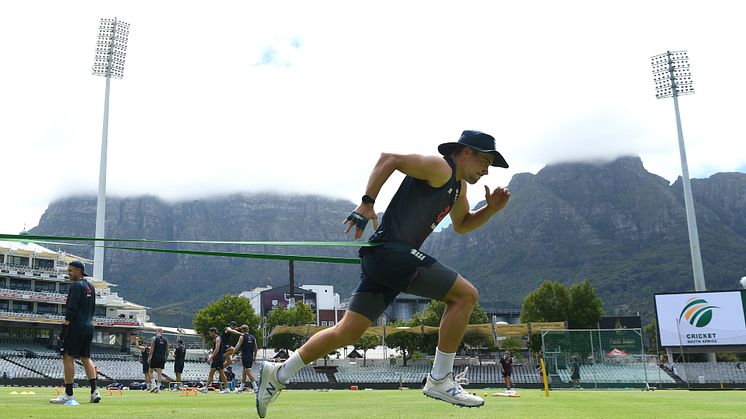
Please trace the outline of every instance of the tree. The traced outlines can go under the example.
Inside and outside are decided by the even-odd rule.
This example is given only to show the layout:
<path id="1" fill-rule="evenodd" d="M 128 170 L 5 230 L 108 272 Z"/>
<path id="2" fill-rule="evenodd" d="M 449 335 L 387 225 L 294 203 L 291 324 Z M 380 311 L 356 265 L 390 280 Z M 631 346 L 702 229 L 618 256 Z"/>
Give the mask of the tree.
<path id="1" fill-rule="evenodd" d="M 268 330 L 273 330 L 275 326 L 281 325 L 288 326 L 301 326 L 309 324 L 315 324 L 315 315 L 310 306 L 302 302 L 298 302 L 291 308 L 286 308 L 279 305 L 268 312 L 267 323 Z M 283 350 L 293 351 L 300 347 L 305 340 L 305 337 L 292 334 L 277 334 L 269 337 L 268 344 L 276 350 Z"/>
<path id="2" fill-rule="evenodd" d="M 510 337 L 505 337 L 500 344 L 503 349 L 510 352 L 515 356 L 516 356 L 520 353 L 521 349 L 525 348 L 525 344 L 521 339 L 517 337 L 512 336 Z"/>
<path id="3" fill-rule="evenodd" d="M 226 294 L 219 299 L 209 304 L 195 314 L 193 321 L 194 329 L 204 338 L 206 342 L 211 342 L 208 331 L 210 327 L 216 327 L 221 334 L 224 327 L 228 325 L 230 321 L 235 321 L 240 325 L 245 324 L 249 326 L 249 332 L 256 337 L 258 343 L 264 341 L 259 329 L 260 318 L 255 312 L 248 299 L 237 295 Z"/>
<path id="4" fill-rule="evenodd" d="M 657 320 L 653 319 L 652 321 L 643 327 L 643 332 L 648 339 L 646 339 L 647 347 L 647 353 L 656 353 L 660 349 L 658 345 Z"/>
<path id="5" fill-rule="evenodd" d="M 598 323 L 604 312 L 603 303 L 597 296 L 594 290 L 587 279 L 580 283 L 576 283 L 571 286 L 570 291 L 570 305 L 567 320 L 569 329 L 593 329 L 598 327 Z"/>
<path id="6" fill-rule="evenodd" d="M 402 331 L 386 335 L 386 345 L 390 348 L 398 349 L 402 354 L 404 366 L 407 366 L 407 360 L 417 349 L 420 344 L 420 333 L 413 333 Z M 393 328 L 407 326 L 407 325 L 400 321 L 389 323 Z"/>
<path id="7" fill-rule="evenodd" d="M 446 308 L 446 303 L 436 300 L 432 300 L 428 305 L 423 312 L 414 314 L 408 323 L 409 326 L 417 326 L 422 325 L 435 327 L 439 327 L 441 320 Z M 437 346 L 438 339 L 438 335 L 426 335 L 421 338 L 421 343 L 418 348 L 422 352 L 430 354 L 434 353 Z M 464 338 L 461 344 L 474 348 L 475 347 L 481 348 L 490 346 L 492 339 L 480 336 Z M 469 324 L 483 324 L 489 322 L 486 312 L 478 303 L 472 312 L 469 320 Z"/>
<path id="8" fill-rule="evenodd" d="M 528 294 L 524 300 L 520 319 L 522 323 L 533 322 L 546 322 L 567 321 L 570 305 L 570 295 L 566 287 L 561 283 L 547 280 L 542 283 L 540 287 Z M 532 350 L 537 351 L 541 349 L 541 336 L 535 334 L 530 337 L 530 346 Z"/>
<path id="9" fill-rule="evenodd" d="M 367 350 L 373 349 L 381 344 L 381 337 L 371 333 L 364 333 L 358 340 L 354 345 L 354 350 L 362 350 L 363 352 L 364 363 L 363 366 L 366 366 Z"/>

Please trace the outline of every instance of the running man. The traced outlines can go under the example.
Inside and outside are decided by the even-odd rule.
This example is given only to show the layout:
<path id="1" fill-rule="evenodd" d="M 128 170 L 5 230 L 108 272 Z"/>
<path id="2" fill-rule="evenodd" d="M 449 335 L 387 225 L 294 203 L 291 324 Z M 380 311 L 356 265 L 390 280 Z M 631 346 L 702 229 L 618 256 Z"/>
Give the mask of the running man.
<path id="1" fill-rule="evenodd" d="M 87 275 L 83 263 L 77 260 L 69 263 L 67 270 L 69 279 L 73 282 L 68 291 L 66 302 L 66 316 L 59 336 L 60 342 L 60 349 L 63 359 L 65 394 L 49 401 L 54 404 L 63 404 L 75 399 L 73 392 L 74 375 L 75 371 L 74 364 L 74 358 L 79 358 L 84 367 L 90 386 L 90 403 L 98 403 L 102 400 L 97 387 L 97 372 L 94 364 L 90 358 L 90 351 L 94 328 L 93 321 L 96 300 L 95 289 L 91 283 L 86 280 Z"/>
<path id="2" fill-rule="evenodd" d="M 181 374 L 183 374 L 186 351 L 183 340 L 180 338 L 176 340 L 177 345 L 174 351 L 174 370 L 176 377 L 176 381 L 183 384 Z"/>
<path id="3" fill-rule="evenodd" d="M 215 371 L 219 371 L 219 376 L 224 386 L 220 393 L 223 394 L 230 393 L 226 376 L 223 369 L 224 361 L 225 345 L 222 343 L 221 338 L 218 334 L 217 328 L 211 327 L 208 332 L 210 337 L 213 341 L 213 347 L 211 353 L 208 357 L 207 361 L 210 365 L 210 369 L 206 385 L 208 387 L 212 386 L 213 379 Z"/>
<path id="4" fill-rule="evenodd" d="M 432 370 L 423 389 L 424 395 L 460 406 L 476 407 L 485 404 L 483 399 L 464 390 L 453 377 L 453 363 L 456 351 L 463 337 L 470 316 L 478 300 L 478 293 L 475 287 L 455 271 L 418 249 L 445 216 L 450 213 L 454 230 L 463 234 L 480 227 L 508 203 L 510 194 L 504 186 L 491 190 L 484 185 L 486 205 L 471 212 L 466 192 L 468 184 L 474 184 L 487 174 L 490 166 L 509 167 L 502 155 L 496 151 L 493 136 L 477 131 L 464 131 L 458 141 L 441 144 L 437 149 L 443 156 L 404 155 L 383 153 L 373 169 L 360 205 L 347 217 L 345 233 L 355 228 L 354 239 L 360 238 L 369 219 L 376 231 L 369 240 L 376 246 L 360 248 L 362 278 L 351 299 L 348 311 L 339 323 L 314 335 L 283 364 L 265 362 L 261 373 L 256 403 L 258 416 L 265 418 L 268 404 L 276 398 L 292 376 L 307 364 L 343 346 L 353 344 L 382 313 L 401 291 L 445 302 L 447 306 L 441 321 L 437 349 Z M 374 207 L 376 196 L 393 172 L 398 170 L 406 176 L 385 212 L 379 228 Z"/>
<path id="5" fill-rule="evenodd" d="M 156 328 L 156 335 L 151 340 L 151 349 L 148 362 L 150 370 L 150 375 L 153 382 L 153 387 L 150 392 L 159 393 L 160 391 L 160 387 L 163 380 L 162 370 L 165 366 L 166 360 L 168 353 L 168 340 L 162 336 L 162 328 Z M 154 371 L 157 375 L 157 382 L 153 373 Z"/>
<path id="6" fill-rule="evenodd" d="M 245 391 L 246 389 L 247 379 L 250 380 L 253 391 L 256 392 L 258 388 L 256 382 L 255 377 L 251 368 L 255 362 L 258 349 L 255 338 L 249 332 L 249 326 L 244 324 L 239 329 L 242 333 L 236 345 L 237 351 L 241 351 L 241 357 L 243 369 L 242 374 L 242 385 L 239 389 L 239 391 Z"/>

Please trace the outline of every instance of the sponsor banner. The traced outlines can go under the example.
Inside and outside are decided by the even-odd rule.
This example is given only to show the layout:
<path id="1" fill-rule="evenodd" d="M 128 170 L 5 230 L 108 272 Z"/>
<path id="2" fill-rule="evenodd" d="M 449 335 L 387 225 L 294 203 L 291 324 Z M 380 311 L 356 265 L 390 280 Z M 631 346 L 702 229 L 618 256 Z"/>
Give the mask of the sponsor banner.
<path id="1" fill-rule="evenodd" d="M 675 294 L 655 294 L 655 301 L 656 311 L 661 347 L 681 346 L 746 345 L 746 323 L 743 304 L 742 291 L 727 291 L 725 292 L 702 292 Z"/>

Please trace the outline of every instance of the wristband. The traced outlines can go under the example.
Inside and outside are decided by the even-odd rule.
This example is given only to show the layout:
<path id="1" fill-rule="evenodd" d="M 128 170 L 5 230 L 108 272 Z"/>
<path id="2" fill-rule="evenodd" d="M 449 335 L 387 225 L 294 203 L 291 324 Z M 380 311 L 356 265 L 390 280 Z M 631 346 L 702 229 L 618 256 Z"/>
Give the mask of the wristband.
<path id="1" fill-rule="evenodd" d="M 364 230 L 369 220 L 359 213 L 355 211 L 354 211 L 347 217 L 347 221 L 353 221 L 356 227 L 362 230 Z"/>
<path id="2" fill-rule="evenodd" d="M 366 194 L 362 196 L 362 202 L 366 204 L 375 204 L 375 199 L 370 196 L 367 194 Z"/>

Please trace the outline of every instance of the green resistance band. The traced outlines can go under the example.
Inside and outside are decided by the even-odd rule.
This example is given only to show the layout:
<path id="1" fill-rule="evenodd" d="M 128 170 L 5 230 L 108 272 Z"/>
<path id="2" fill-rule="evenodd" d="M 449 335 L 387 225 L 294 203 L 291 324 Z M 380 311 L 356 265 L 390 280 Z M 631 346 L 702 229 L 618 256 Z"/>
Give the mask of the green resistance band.
<path id="1" fill-rule="evenodd" d="M 40 240 L 51 241 L 88 241 L 117 242 L 152 243 L 185 244 L 219 244 L 242 245 L 284 246 L 347 247 L 366 247 L 375 246 L 378 244 L 361 241 L 340 241 L 336 242 L 332 241 L 327 242 L 275 241 L 210 241 L 188 240 L 164 240 L 142 239 L 116 238 L 97 238 L 66 236 L 38 235 L 22 235 L 0 234 L 0 240 L 10 240 L 22 242 L 35 242 Z"/>
<path id="2" fill-rule="evenodd" d="M 196 255 L 257 259 L 283 260 L 309 262 L 333 263 L 342 264 L 360 264 L 360 258 L 327 257 L 323 256 L 286 255 L 276 254 L 266 254 L 231 252 L 206 251 L 196 250 L 178 250 L 170 249 L 148 248 L 117 246 L 93 246 L 109 249 L 137 251 L 161 253 Z M 90 245 L 75 243 L 77 244 L 59 242 L 36 240 L 28 240 L 26 241 L 41 244 L 49 244 L 71 246 L 86 247 Z"/>

